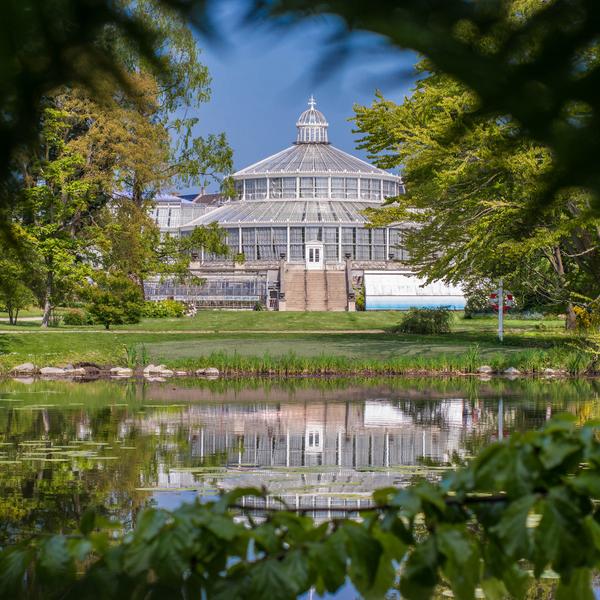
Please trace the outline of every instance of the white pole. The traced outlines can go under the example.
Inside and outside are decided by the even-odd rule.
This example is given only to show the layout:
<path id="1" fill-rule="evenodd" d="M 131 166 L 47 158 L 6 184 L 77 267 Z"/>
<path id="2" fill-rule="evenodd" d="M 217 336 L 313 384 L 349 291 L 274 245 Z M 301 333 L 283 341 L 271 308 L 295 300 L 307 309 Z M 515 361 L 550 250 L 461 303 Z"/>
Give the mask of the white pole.
<path id="1" fill-rule="evenodd" d="M 499 282 L 498 297 L 498 337 L 500 342 L 503 342 L 503 327 L 504 305 L 504 296 L 503 281 L 501 278 Z"/>

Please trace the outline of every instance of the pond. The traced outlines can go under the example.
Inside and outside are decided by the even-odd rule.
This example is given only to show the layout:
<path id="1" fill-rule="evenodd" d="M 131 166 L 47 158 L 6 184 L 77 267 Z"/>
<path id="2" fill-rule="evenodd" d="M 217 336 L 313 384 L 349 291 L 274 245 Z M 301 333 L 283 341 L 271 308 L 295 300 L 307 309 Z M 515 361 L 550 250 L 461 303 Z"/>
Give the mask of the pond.
<path id="1" fill-rule="evenodd" d="M 184 501 L 215 496 L 219 489 L 245 485 L 264 486 L 291 506 L 314 507 L 317 519 L 335 516 L 336 506 L 365 506 L 374 488 L 406 484 L 417 477 L 434 477 L 474 455 L 484 445 L 515 432 L 539 427 L 554 414 L 569 411 L 582 421 L 600 416 L 600 381 L 489 380 L 459 379 L 318 380 L 262 381 L 93 382 L 7 381 L 0 382 L 0 545 L 40 532 L 74 530 L 83 512 L 91 507 L 131 525 L 142 508 L 149 504 L 172 508 Z"/>

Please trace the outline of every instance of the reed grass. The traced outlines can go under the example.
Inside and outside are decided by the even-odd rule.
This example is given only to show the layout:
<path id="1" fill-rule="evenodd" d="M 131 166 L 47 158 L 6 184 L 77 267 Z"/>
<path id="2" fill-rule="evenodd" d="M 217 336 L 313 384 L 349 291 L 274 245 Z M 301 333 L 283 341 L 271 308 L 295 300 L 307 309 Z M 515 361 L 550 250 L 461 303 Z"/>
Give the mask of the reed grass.
<path id="1" fill-rule="evenodd" d="M 562 370 L 571 375 L 597 374 L 598 368 L 593 354 L 583 349 L 552 348 L 547 350 L 529 349 L 508 354 L 496 354 L 483 360 L 477 347 L 473 347 L 462 353 L 448 353 L 426 356 L 401 356 L 390 358 L 359 358 L 322 354 L 309 357 L 296 355 L 292 351 L 285 355 L 273 356 L 267 353 L 260 356 L 248 356 L 235 353 L 217 352 L 196 358 L 176 361 L 176 366 L 190 370 L 215 366 L 224 376 L 275 376 L 279 377 L 298 376 L 360 375 L 374 376 L 427 374 L 446 375 L 475 373 L 485 362 L 499 374 L 511 366 L 526 374 L 541 374 L 546 369 Z"/>

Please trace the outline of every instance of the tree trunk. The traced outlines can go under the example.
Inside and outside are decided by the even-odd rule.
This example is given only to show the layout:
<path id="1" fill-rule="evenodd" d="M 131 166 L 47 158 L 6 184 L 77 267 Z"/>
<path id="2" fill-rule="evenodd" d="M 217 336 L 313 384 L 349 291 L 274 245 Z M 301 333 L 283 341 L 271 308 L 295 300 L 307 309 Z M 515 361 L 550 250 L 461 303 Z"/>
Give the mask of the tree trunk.
<path id="1" fill-rule="evenodd" d="M 555 246 L 553 250 L 553 256 L 554 260 L 551 262 L 560 280 L 563 291 L 567 291 L 566 280 L 566 275 L 562 258 L 562 253 L 559 246 Z M 572 330 L 576 329 L 577 325 L 576 315 L 573 304 L 569 301 L 566 306 L 566 311 L 565 328 L 568 330 Z"/>
<path id="2" fill-rule="evenodd" d="M 52 309 L 53 308 L 51 303 L 49 294 L 47 293 L 45 300 L 43 318 L 42 317 L 41 327 L 47 328 L 49 325 Z"/>
<path id="3" fill-rule="evenodd" d="M 566 308 L 566 313 L 565 328 L 571 331 L 577 329 L 577 319 L 576 314 L 574 310 L 573 304 L 569 302 Z"/>
<path id="4" fill-rule="evenodd" d="M 46 281 L 46 287 L 44 299 L 44 311 L 42 320 L 41 325 L 42 328 L 47 328 L 49 324 L 52 310 L 53 308 L 52 302 L 53 282 L 52 262 L 50 258 L 47 262 L 49 267 L 47 276 Z"/>
<path id="5" fill-rule="evenodd" d="M 143 276 L 140 275 L 138 279 L 141 292 L 142 296 L 142 298 L 145 302 L 147 299 L 145 293 L 145 284 Z"/>

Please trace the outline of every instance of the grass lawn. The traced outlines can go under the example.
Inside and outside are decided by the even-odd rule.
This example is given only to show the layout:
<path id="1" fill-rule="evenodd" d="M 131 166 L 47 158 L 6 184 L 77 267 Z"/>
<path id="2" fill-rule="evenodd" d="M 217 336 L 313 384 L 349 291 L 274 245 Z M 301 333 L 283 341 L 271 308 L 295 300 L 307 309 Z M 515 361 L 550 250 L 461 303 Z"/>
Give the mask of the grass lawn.
<path id="1" fill-rule="evenodd" d="M 239 332 L 254 331 L 344 331 L 387 330 L 398 324 L 403 316 L 399 311 L 340 312 L 298 312 L 236 311 L 216 310 L 201 312 L 194 317 L 188 317 L 168 319 L 143 319 L 139 324 L 114 326 L 114 331 L 149 331 L 153 332 L 206 331 L 220 332 L 231 331 Z M 564 327 L 563 320 L 521 320 L 508 317 L 505 322 L 507 333 L 513 331 L 523 333 L 528 332 L 533 335 L 549 332 L 562 334 Z M 453 331 L 485 333 L 494 334 L 497 328 L 497 319 L 493 317 L 470 319 L 461 318 L 462 313 L 457 313 L 454 317 Z M 71 327 L 63 325 L 58 329 L 97 330 L 104 329 L 99 326 Z M 40 324 L 33 322 L 21 322 L 17 327 L 37 328 Z M 22 316 L 36 316 L 33 311 Z M 6 313 L 0 313 L 1 318 Z"/>
<path id="2" fill-rule="evenodd" d="M 2 326 L 4 333 L 0 334 L 0 369 L 5 370 L 22 362 L 31 361 L 38 365 L 56 365 L 86 361 L 102 364 L 127 365 L 126 348 L 133 348 L 148 361 L 182 367 L 218 366 L 222 369 L 269 371 L 272 367 L 289 373 L 334 370 L 344 372 L 379 369 L 383 372 L 413 368 L 438 370 L 474 368 L 485 362 L 494 362 L 500 366 L 519 365 L 530 370 L 547 366 L 562 367 L 573 360 L 573 345 L 577 340 L 565 333 L 561 322 L 557 320 L 531 321 L 507 319 L 504 345 L 497 342 L 495 318 L 466 320 L 456 317 L 452 334 L 433 336 L 405 335 L 367 331 L 390 328 L 400 320 L 400 314 L 393 312 L 346 313 L 283 313 L 215 311 L 203 313 L 195 317 L 172 320 L 146 320 L 138 325 L 118 327 L 113 332 L 89 327 L 75 333 L 64 327 L 42 331 L 30 323 L 15 327 Z"/>

